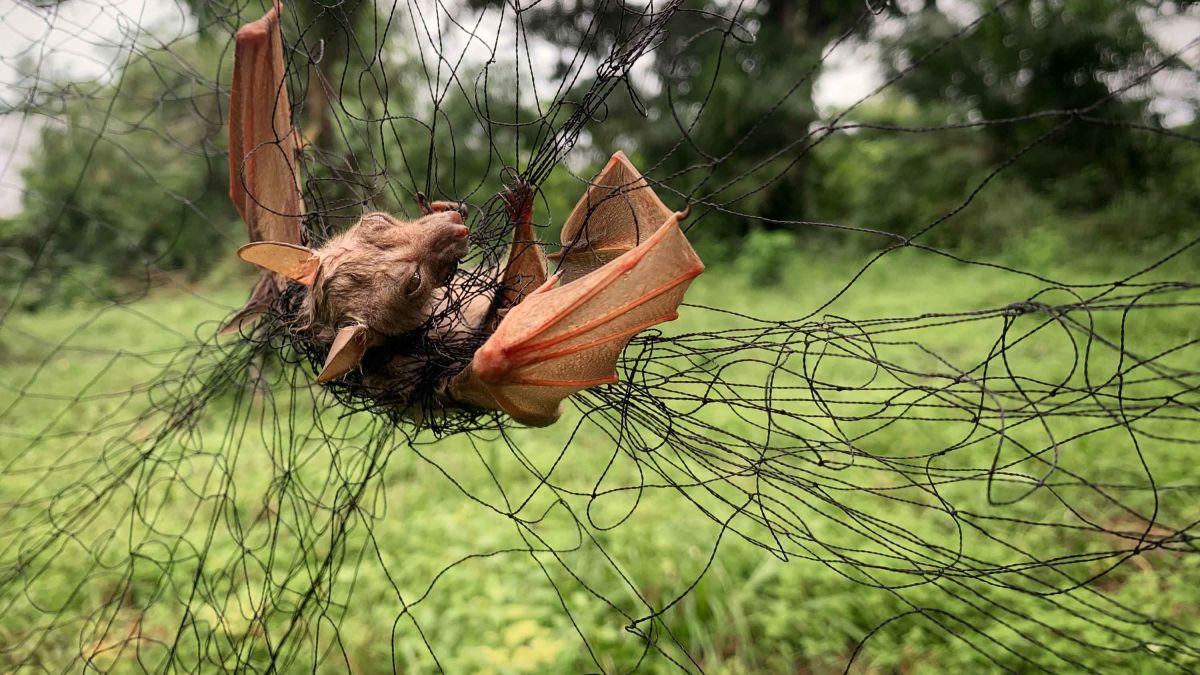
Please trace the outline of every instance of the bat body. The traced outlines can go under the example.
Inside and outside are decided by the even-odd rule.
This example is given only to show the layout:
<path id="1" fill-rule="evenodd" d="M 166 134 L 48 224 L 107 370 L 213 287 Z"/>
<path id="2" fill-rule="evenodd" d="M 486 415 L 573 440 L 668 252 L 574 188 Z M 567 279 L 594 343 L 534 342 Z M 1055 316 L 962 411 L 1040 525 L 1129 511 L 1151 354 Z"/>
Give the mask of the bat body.
<path id="1" fill-rule="evenodd" d="M 298 186 L 299 145 L 284 82 L 278 3 L 264 17 L 238 30 L 230 118 L 231 197 L 248 226 L 251 243 L 239 249 L 239 256 L 265 269 L 247 304 L 225 327 L 228 332 L 247 326 L 270 305 L 290 281 L 307 287 L 292 323 L 293 330 L 328 351 L 318 382 L 326 382 L 355 371 L 367 392 L 385 392 L 389 404 L 405 407 L 417 396 L 415 384 L 436 363 L 431 390 L 442 407 L 497 410 L 526 425 L 548 425 L 560 417 L 562 400 L 583 389 L 617 382 L 616 363 L 627 342 L 647 327 L 673 319 L 689 283 L 705 269 L 679 227 L 686 213 L 671 212 L 622 153 L 617 152 L 590 185 L 563 226 L 562 250 L 548 259 L 532 230 L 532 191 L 517 190 L 504 194 L 515 235 L 505 265 L 481 274 L 456 272 L 468 250 L 468 230 L 456 203 L 418 201 L 424 216 L 409 222 L 384 213 L 368 213 L 344 233 L 317 250 L 302 245 L 303 203 Z M 397 342 L 421 345 L 479 344 L 471 353 L 434 354 L 395 348 Z M 548 275 L 549 259 L 557 264 L 556 274 Z"/>

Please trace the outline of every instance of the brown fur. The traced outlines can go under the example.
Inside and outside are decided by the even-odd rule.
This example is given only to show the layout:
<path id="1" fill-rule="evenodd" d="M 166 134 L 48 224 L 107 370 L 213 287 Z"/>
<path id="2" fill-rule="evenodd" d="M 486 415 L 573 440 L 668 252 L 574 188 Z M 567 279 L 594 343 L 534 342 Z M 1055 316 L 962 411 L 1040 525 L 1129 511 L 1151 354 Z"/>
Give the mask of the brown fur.
<path id="1" fill-rule="evenodd" d="M 414 221 L 403 221 L 384 213 L 368 213 L 354 226 L 319 249 L 320 265 L 316 279 L 302 307 L 300 326 L 320 342 L 331 343 L 339 328 L 356 323 L 366 324 L 379 337 L 401 334 L 420 327 L 431 315 L 442 294 L 439 290 L 450 281 L 468 246 L 461 218 L 455 211 L 431 213 Z"/>

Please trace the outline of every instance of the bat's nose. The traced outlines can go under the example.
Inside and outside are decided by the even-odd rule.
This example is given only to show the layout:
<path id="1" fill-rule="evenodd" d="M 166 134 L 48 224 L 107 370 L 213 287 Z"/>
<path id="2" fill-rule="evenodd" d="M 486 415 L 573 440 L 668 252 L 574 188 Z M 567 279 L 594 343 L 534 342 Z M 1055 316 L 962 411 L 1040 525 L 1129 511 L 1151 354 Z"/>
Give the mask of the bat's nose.
<path id="1" fill-rule="evenodd" d="M 470 230 L 464 225 L 462 225 L 460 219 L 459 224 L 454 225 L 450 228 L 452 237 L 457 240 L 467 239 Z"/>

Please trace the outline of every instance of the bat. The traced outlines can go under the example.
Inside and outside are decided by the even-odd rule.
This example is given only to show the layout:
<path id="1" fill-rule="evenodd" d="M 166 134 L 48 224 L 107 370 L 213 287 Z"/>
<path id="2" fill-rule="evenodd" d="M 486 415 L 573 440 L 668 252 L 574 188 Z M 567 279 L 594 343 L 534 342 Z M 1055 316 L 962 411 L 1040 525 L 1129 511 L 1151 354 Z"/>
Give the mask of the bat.
<path id="1" fill-rule="evenodd" d="M 237 255 L 265 270 L 245 305 L 222 330 L 233 333 L 251 326 L 291 282 L 307 289 L 293 326 L 314 343 L 329 346 L 317 382 L 329 382 L 359 368 L 364 380 L 382 388 L 411 366 L 412 355 L 366 359 L 372 349 L 382 350 L 389 338 L 421 330 L 440 340 L 457 335 L 487 335 L 471 358 L 446 368 L 435 390 L 444 407 L 500 411 L 522 425 L 545 426 L 560 418 L 563 400 L 581 390 L 617 382 L 616 362 L 629 341 L 642 330 L 675 318 L 691 281 L 705 269 L 679 225 L 688 213 L 669 210 L 622 151 L 615 153 L 589 186 L 563 225 L 560 252 L 548 257 L 532 228 L 532 190 L 525 186 L 503 193 L 514 234 L 505 264 L 484 274 L 497 281 L 445 319 L 448 299 L 472 295 L 468 275 L 457 270 L 470 245 L 461 204 L 417 198 L 422 217 L 409 221 L 381 212 L 368 213 L 346 231 L 316 250 L 302 244 L 304 205 L 299 187 L 299 133 L 293 125 L 285 83 L 278 0 L 270 11 L 237 31 L 230 108 L 230 196 L 248 228 L 250 241 Z"/>

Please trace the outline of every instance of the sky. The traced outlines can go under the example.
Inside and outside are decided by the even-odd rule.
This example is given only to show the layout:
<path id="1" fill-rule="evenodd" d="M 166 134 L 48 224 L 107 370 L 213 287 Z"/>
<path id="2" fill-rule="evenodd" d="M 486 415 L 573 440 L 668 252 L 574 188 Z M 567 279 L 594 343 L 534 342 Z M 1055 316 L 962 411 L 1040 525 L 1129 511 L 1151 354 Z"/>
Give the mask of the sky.
<path id="1" fill-rule="evenodd" d="M 20 80 L 13 65 L 22 61 L 38 65 L 35 71 L 44 76 L 64 76 L 78 82 L 112 79 L 130 47 L 150 50 L 188 35 L 196 28 L 186 9 L 176 0 L 70 0 L 60 3 L 0 0 L 0 217 L 11 216 L 19 210 L 21 190 L 20 169 L 36 149 L 37 131 L 43 120 L 5 111 L 19 104 L 20 97 L 39 86 L 38 81 Z M 847 42 L 828 55 L 823 73 L 816 85 L 814 95 L 819 110 L 829 115 L 869 94 L 882 82 L 882 71 L 875 48 L 858 42 Z M 1186 15 L 1146 16 L 1147 26 L 1167 51 L 1178 51 L 1194 70 L 1200 69 L 1200 11 Z M 1196 111 L 1188 100 L 1197 97 L 1197 77 L 1170 73 L 1154 78 L 1155 107 L 1171 126 L 1188 123 Z M 944 0 L 938 3 L 961 20 L 971 19 L 972 5 L 962 0 Z M 534 59 L 553 59 L 552 48 L 544 45 L 534 50 Z M 426 17 L 437 17 L 433 0 L 416 0 L 415 4 L 426 8 Z M 482 24 L 481 33 L 495 32 L 495 19 Z M 466 40 L 450 46 L 462 48 Z"/>

